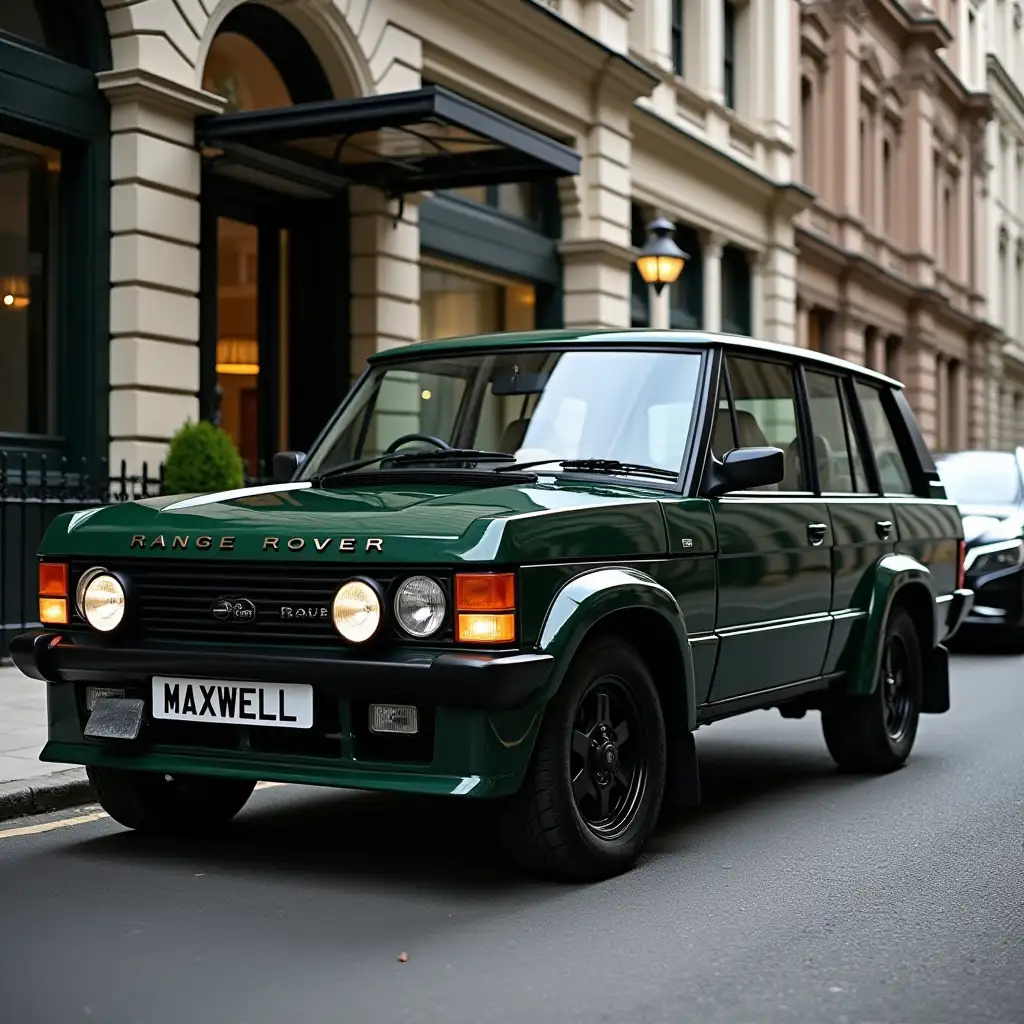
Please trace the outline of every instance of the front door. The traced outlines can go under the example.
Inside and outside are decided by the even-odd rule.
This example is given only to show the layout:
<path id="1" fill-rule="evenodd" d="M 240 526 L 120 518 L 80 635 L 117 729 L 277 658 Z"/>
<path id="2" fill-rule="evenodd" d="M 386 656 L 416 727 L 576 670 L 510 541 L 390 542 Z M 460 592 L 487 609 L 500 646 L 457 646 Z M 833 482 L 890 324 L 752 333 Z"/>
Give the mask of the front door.
<path id="1" fill-rule="evenodd" d="M 347 390 L 350 382 L 348 334 L 348 217 L 343 201 L 303 200 L 225 180 L 208 172 L 203 188 L 201 349 L 203 366 L 202 393 L 203 416 L 220 424 L 236 444 L 250 481 L 268 477 L 273 453 L 287 448 L 307 448 Z"/>
<path id="2" fill-rule="evenodd" d="M 718 569 L 719 581 L 716 629 L 719 639 L 719 654 L 711 691 L 713 703 L 820 676 L 829 642 L 830 624 L 832 531 L 826 504 L 813 494 L 805 469 L 807 448 L 798 413 L 795 368 L 790 362 L 727 357 L 712 449 L 718 457 L 733 447 L 776 446 L 786 453 L 786 476 L 780 484 L 717 499 L 712 502 L 719 542 Z"/>

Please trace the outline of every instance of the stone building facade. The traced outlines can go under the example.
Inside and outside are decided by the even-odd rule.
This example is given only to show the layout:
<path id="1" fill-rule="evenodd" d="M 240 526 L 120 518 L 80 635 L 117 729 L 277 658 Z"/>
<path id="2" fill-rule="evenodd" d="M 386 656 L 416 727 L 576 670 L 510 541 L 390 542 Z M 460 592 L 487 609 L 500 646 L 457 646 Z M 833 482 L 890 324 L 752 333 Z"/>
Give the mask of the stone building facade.
<path id="1" fill-rule="evenodd" d="M 372 351 L 438 335 L 511 328 L 667 323 L 796 340 L 796 217 L 811 197 L 794 179 L 794 0 L 65 0 L 6 0 L 0 7 L 0 77 L 35 82 L 35 93 L 0 88 L 0 173 L 0 271 L 12 303 L 1 311 L 0 448 L 84 464 L 102 456 L 153 472 L 176 428 L 188 418 L 216 418 L 229 430 L 254 477 L 276 449 L 307 446 Z M 670 216 L 690 260 L 680 283 L 664 293 L 654 311 L 633 266 L 646 224 L 654 213 Z"/>
<path id="2" fill-rule="evenodd" d="M 987 265 L 985 131 L 991 112 L 982 72 L 984 49 L 977 18 L 967 2 L 899 3 L 888 0 L 821 0 L 800 5 L 797 25 L 799 66 L 795 97 L 799 112 L 800 176 L 818 198 L 797 220 L 799 342 L 884 370 L 904 380 L 928 441 L 939 451 L 992 444 L 991 392 L 1001 371 L 1001 347 L 987 315 L 986 294 L 990 271 Z"/>
<path id="3" fill-rule="evenodd" d="M 1003 373 L 991 384 L 989 395 L 990 443 L 1008 449 L 1024 443 L 1024 93 L 1024 17 L 1020 3 L 1001 1 L 969 4 L 970 15 L 983 36 L 985 60 L 977 70 L 993 100 L 994 116 L 987 133 L 988 207 L 986 222 L 989 268 L 989 315 L 997 333 Z"/>

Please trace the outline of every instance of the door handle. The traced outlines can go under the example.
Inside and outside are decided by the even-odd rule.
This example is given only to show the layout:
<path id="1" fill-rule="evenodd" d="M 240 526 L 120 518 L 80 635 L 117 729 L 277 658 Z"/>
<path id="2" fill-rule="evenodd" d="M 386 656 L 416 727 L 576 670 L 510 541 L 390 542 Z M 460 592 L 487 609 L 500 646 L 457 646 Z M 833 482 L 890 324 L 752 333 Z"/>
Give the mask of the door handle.
<path id="1" fill-rule="evenodd" d="M 882 520 L 876 522 L 876 530 L 880 539 L 888 539 L 892 531 L 893 525 L 891 521 Z"/>
<path id="2" fill-rule="evenodd" d="M 827 525 L 823 523 L 811 523 L 807 525 L 807 534 L 809 542 L 814 546 L 818 546 L 822 544 L 826 536 L 827 530 Z"/>

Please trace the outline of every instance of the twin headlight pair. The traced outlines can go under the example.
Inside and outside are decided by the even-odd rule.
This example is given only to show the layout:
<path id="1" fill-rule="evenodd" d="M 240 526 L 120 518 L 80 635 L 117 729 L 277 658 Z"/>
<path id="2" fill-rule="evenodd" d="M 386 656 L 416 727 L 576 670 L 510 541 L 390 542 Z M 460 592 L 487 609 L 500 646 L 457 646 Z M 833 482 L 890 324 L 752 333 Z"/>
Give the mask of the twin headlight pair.
<path id="1" fill-rule="evenodd" d="M 394 601 L 394 615 L 399 625 L 407 634 L 418 639 L 428 638 L 439 630 L 444 622 L 447 606 L 444 591 L 436 581 L 424 576 L 415 576 L 404 581 L 398 589 Z M 362 580 L 351 580 L 342 585 L 335 594 L 331 608 L 332 621 L 339 634 L 350 643 L 363 643 L 375 636 L 383 617 L 383 609 L 380 595 L 374 587 Z"/>

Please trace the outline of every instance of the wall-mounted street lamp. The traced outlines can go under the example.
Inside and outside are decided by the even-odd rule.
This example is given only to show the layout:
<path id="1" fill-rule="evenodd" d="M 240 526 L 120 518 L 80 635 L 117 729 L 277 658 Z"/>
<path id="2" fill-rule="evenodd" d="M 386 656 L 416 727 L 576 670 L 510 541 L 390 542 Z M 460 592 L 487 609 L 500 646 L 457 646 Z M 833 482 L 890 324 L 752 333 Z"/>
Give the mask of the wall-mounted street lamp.
<path id="1" fill-rule="evenodd" d="M 654 289 L 655 294 L 660 294 L 666 285 L 673 284 L 679 277 L 689 256 L 673 241 L 674 225 L 664 217 L 657 217 L 646 226 L 650 237 L 637 258 L 636 263 L 643 280 Z"/>

